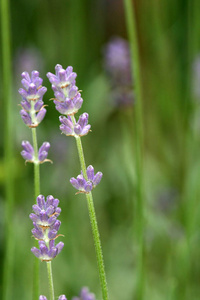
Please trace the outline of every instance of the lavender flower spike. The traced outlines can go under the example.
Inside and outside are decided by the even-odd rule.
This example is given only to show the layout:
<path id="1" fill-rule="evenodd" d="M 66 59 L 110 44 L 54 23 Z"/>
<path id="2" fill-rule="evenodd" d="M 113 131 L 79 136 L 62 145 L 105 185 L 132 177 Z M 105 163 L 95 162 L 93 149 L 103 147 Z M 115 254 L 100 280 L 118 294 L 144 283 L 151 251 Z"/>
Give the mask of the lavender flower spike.
<path id="1" fill-rule="evenodd" d="M 78 122 L 77 122 L 74 124 L 73 124 L 71 116 L 67 116 L 67 118 L 63 116 L 60 116 L 59 119 L 61 123 L 60 128 L 61 132 L 68 136 L 81 136 L 88 135 L 86 134 L 90 131 L 91 125 L 88 124 L 88 116 L 90 116 L 86 113 L 83 113 L 79 118 Z"/>
<path id="2" fill-rule="evenodd" d="M 83 287 L 81 290 L 80 295 L 79 297 L 73 297 L 72 300 L 96 300 L 96 298 L 94 294 L 89 292 L 89 289 L 87 287 Z"/>
<path id="3" fill-rule="evenodd" d="M 45 141 L 39 149 L 38 153 L 38 157 L 35 156 L 34 149 L 32 145 L 27 141 L 22 141 L 22 146 L 24 150 L 22 151 L 21 152 L 22 157 L 27 161 L 25 162 L 36 163 L 42 163 L 47 162 L 47 161 L 52 163 L 52 161 L 48 159 L 47 160 L 48 152 L 48 151 L 50 147 L 50 143 L 46 142 Z"/>
<path id="4" fill-rule="evenodd" d="M 101 179 L 103 174 L 101 172 L 97 172 L 94 176 L 94 170 L 93 166 L 89 165 L 87 169 L 87 178 L 85 179 L 82 173 L 75 178 L 73 176 L 70 180 L 70 182 L 74 188 L 75 187 L 78 191 L 79 189 L 79 193 L 88 193 L 100 183 Z"/>
<path id="5" fill-rule="evenodd" d="M 31 250 L 35 256 L 39 258 L 42 261 L 50 261 L 58 255 L 61 251 L 65 243 L 60 242 L 55 246 L 55 240 L 59 235 L 57 234 L 60 227 L 61 223 L 57 218 L 62 210 L 58 206 L 59 200 L 50 195 L 46 198 L 42 195 L 37 196 L 37 204 L 33 205 L 33 209 L 34 213 L 31 213 L 29 217 L 33 222 L 34 228 L 32 231 L 33 236 L 39 241 L 39 250 L 34 246 Z"/>
<path id="6" fill-rule="evenodd" d="M 22 109 L 20 112 L 22 119 L 27 126 L 31 128 L 37 127 L 39 124 L 43 119 L 46 113 L 46 109 L 43 107 L 45 106 L 42 100 L 43 96 L 46 92 L 47 91 L 46 87 L 41 86 L 43 81 L 39 76 L 39 72 L 37 71 L 32 71 L 31 76 L 27 72 L 23 72 L 21 76 L 22 76 L 22 81 L 23 88 L 19 88 L 19 93 L 22 97 L 21 105 Z"/>
<path id="7" fill-rule="evenodd" d="M 74 114 L 81 108 L 83 100 L 79 91 L 75 84 L 75 79 L 77 75 L 74 71 L 73 73 L 73 69 L 70 65 L 65 71 L 61 65 L 57 64 L 55 68 L 57 74 L 53 74 L 49 72 L 48 71 L 47 76 L 52 85 L 52 88 L 54 92 L 55 97 L 54 102 L 56 106 L 56 108 L 61 114 L 68 115 L 72 115 Z"/>

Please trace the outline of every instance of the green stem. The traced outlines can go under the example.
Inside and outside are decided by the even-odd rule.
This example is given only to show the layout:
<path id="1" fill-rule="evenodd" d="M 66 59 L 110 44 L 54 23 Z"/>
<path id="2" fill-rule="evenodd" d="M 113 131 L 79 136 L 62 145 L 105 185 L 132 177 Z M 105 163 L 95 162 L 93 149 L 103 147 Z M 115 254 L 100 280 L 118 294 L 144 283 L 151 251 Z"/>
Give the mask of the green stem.
<path id="1" fill-rule="evenodd" d="M 104 300 L 108 300 L 108 293 L 106 277 L 102 250 L 99 231 L 98 228 L 97 220 L 95 211 L 93 198 L 92 196 L 92 192 L 86 194 L 86 197 L 88 205 L 89 214 L 92 230 L 94 242 L 96 253 L 98 267 L 102 294 Z M 81 138 L 77 136 L 76 141 L 81 167 L 83 174 L 83 176 L 87 179 L 86 165 L 85 162 L 83 149 L 82 145 Z M 72 116 L 73 123 L 75 123 L 75 118 L 76 117 Z"/>
<path id="2" fill-rule="evenodd" d="M 40 165 L 38 161 L 38 148 L 37 139 L 36 128 L 32 128 L 32 135 L 33 145 L 35 157 L 37 161 L 37 162 L 34 163 L 34 179 L 35 195 L 35 199 L 37 198 L 40 193 Z"/>
<path id="3" fill-rule="evenodd" d="M 6 236 L 5 254 L 3 270 L 3 300 L 11 299 L 12 297 L 11 293 L 13 289 L 11 289 L 13 277 L 13 257 L 14 247 L 13 228 L 14 230 L 13 221 L 14 195 L 13 186 L 13 151 L 12 147 L 13 133 L 13 125 L 11 92 L 12 88 L 11 63 L 10 30 L 10 15 L 9 0 L 1 0 L 1 23 L 2 33 L 1 37 L 2 41 L 2 68 L 3 88 L 4 110 L 4 155 L 5 177 L 5 200 L 6 198 L 5 207 L 5 238 Z"/>
<path id="4" fill-rule="evenodd" d="M 50 300 L 54 300 L 55 299 L 54 296 L 54 290 L 53 279 L 52 270 L 51 261 L 50 261 L 48 262 L 47 263 L 47 270 L 49 283 L 50 299 Z"/>
<path id="5" fill-rule="evenodd" d="M 36 128 L 32 128 L 32 136 L 34 152 L 35 157 L 36 161 L 34 164 L 34 182 L 35 198 L 35 202 L 40 192 L 40 166 L 38 160 L 38 148 L 37 139 Z M 33 275 L 33 298 L 34 300 L 38 300 L 39 296 L 39 262 L 38 258 L 35 258 L 34 260 Z M 38 243 L 36 240 L 35 242 L 35 247 L 39 246 L 38 245 Z"/>
<path id="6" fill-rule="evenodd" d="M 143 176 L 143 131 L 142 108 L 142 91 L 141 82 L 140 65 L 138 49 L 138 41 L 136 31 L 134 7 L 131 0 L 124 0 L 125 13 L 127 25 L 127 29 L 129 38 L 131 54 L 131 62 L 132 78 L 134 79 L 134 83 L 136 99 L 136 103 L 134 109 L 135 142 L 136 167 L 137 183 L 137 197 L 135 217 L 136 221 L 136 236 L 139 249 L 138 266 L 138 279 L 136 291 L 136 299 L 140 300 L 144 298 L 144 289 L 145 285 L 144 270 L 144 228 L 145 224 L 144 219 L 144 213 Z"/>

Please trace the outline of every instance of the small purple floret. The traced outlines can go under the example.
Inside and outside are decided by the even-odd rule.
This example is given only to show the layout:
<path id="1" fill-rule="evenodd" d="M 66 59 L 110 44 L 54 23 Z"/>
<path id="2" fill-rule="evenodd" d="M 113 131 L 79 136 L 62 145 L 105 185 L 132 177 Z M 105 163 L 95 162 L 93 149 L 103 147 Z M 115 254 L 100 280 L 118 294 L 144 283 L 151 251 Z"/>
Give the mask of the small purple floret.
<path id="1" fill-rule="evenodd" d="M 98 173 L 94 174 L 94 170 L 93 166 L 89 165 L 87 169 L 87 179 L 84 178 L 83 174 L 78 175 L 77 178 L 72 177 L 70 180 L 70 182 L 74 188 L 75 188 L 80 191 L 78 192 L 84 193 L 88 193 L 100 183 L 101 179 L 103 174 L 100 172 L 96 172 Z"/>
<path id="2" fill-rule="evenodd" d="M 59 300 L 67 300 L 66 296 L 64 295 L 60 295 L 58 299 Z M 39 298 L 39 300 L 46 300 L 48 299 L 44 296 L 42 294 Z"/>
<path id="3" fill-rule="evenodd" d="M 92 126 L 88 124 L 88 119 L 89 115 L 87 113 L 83 113 L 82 116 L 81 114 L 77 123 L 73 124 L 71 116 L 63 117 L 65 116 L 60 116 L 59 119 L 61 123 L 60 128 L 61 132 L 68 136 L 82 136 L 86 135 L 89 131 L 91 127 Z"/>
<path id="4" fill-rule="evenodd" d="M 50 147 L 50 143 L 48 142 L 44 142 L 40 148 L 39 147 L 38 156 L 40 162 L 41 162 L 45 160 L 47 158 L 49 149 Z"/>
<path id="5" fill-rule="evenodd" d="M 26 161 L 31 162 L 37 162 L 42 163 L 50 160 L 47 160 L 48 152 L 50 147 L 50 143 L 45 141 L 39 149 L 38 153 L 38 157 L 39 158 L 35 157 L 34 150 L 31 144 L 27 141 L 23 141 L 22 144 L 23 149 L 24 149 L 21 153 L 22 156 Z"/>
<path id="6" fill-rule="evenodd" d="M 34 155 L 34 150 L 31 144 L 27 141 L 22 141 L 22 146 L 24 150 L 21 153 L 22 157 L 26 160 L 29 161 L 33 161 Z"/>
<path id="7" fill-rule="evenodd" d="M 41 295 L 39 296 L 39 300 L 47 300 L 47 298 L 45 296 Z"/>

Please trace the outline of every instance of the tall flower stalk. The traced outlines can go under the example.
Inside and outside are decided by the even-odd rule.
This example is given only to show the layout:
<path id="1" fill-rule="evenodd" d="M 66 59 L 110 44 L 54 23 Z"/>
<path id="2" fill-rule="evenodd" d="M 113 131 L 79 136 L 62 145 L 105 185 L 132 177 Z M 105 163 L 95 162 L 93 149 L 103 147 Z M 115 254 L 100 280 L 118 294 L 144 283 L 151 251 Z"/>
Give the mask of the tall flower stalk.
<path id="1" fill-rule="evenodd" d="M 131 60 L 132 80 L 134 78 L 135 95 L 136 97 L 134 120 L 135 130 L 135 147 L 136 163 L 137 185 L 137 197 L 135 213 L 136 241 L 137 239 L 138 249 L 139 251 L 137 260 L 138 264 L 137 274 L 136 297 L 137 300 L 141 300 L 144 298 L 145 280 L 144 257 L 144 231 L 145 227 L 144 214 L 144 194 L 143 171 L 143 131 L 142 108 L 142 88 L 141 83 L 140 64 L 138 46 L 138 41 L 136 32 L 136 28 L 134 7 L 131 0 L 124 0 L 124 4 L 126 21 L 129 40 L 130 44 Z"/>
<path id="2" fill-rule="evenodd" d="M 38 151 L 38 146 L 36 129 L 45 116 L 46 112 L 45 106 L 43 100 L 43 96 L 46 92 L 47 88 L 42 86 L 42 80 L 39 76 L 39 71 L 32 71 L 30 76 L 27 71 L 22 73 L 22 81 L 23 88 L 19 88 L 19 92 L 22 97 L 20 114 L 24 123 L 31 129 L 32 133 L 33 146 L 27 141 L 22 142 L 23 151 L 21 153 L 22 157 L 27 161 L 25 162 L 30 162 L 34 164 L 34 180 L 35 200 L 40 193 L 40 164 L 48 160 L 46 159 L 50 145 L 47 141 L 43 143 Z M 38 300 L 39 292 L 39 262 L 36 258 L 34 263 L 33 282 L 33 299 Z"/>
<path id="3" fill-rule="evenodd" d="M 4 155 L 5 177 L 5 235 L 6 239 L 4 264 L 3 271 L 3 295 L 2 299 L 6 300 L 11 298 L 10 294 L 11 292 L 10 286 L 12 285 L 12 280 L 14 252 L 14 240 L 13 236 L 14 230 L 12 219 L 13 220 L 14 193 L 13 188 L 13 155 L 12 144 L 13 132 L 11 91 L 12 89 L 11 63 L 10 30 L 10 17 L 9 0 L 1 0 L 1 24 L 2 32 L 1 36 L 2 42 L 2 72 L 4 91 L 3 89 L 4 108 Z"/>
<path id="4" fill-rule="evenodd" d="M 82 114 L 77 121 L 75 115 L 81 107 L 83 102 L 80 92 L 75 84 L 75 79 L 77 74 L 73 72 L 73 68 L 69 66 L 66 70 L 60 65 L 56 65 L 55 69 L 57 74 L 47 73 L 47 76 L 52 85 L 52 87 L 55 96 L 54 101 L 56 108 L 62 115 L 60 118 L 61 125 L 60 126 L 61 131 L 67 136 L 75 136 L 79 158 L 82 171 L 76 178 L 71 178 L 70 182 L 78 191 L 78 193 L 84 193 L 86 196 L 88 207 L 93 236 L 97 259 L 102 295 L 104 300 L 108 300 L 108 291 L 103 256 L 99 232 L 97 222 L 92 193 L 92 189 L 99 183 L 102 177 L 102 173 L 98 171 L 95 175 L 93 166 L 86 167 L 83 149 L 81 140 L 81 136 L 85 135 L 89 132 L 91 127 L 88 123 L 88 114 L 86 113 Z"/>

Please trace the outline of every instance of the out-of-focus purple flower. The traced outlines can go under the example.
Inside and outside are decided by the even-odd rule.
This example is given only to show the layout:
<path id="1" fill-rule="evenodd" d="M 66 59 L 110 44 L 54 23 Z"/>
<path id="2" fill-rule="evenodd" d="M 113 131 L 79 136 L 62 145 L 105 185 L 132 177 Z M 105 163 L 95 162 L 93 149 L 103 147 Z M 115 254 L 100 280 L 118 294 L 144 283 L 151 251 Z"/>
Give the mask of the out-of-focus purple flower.
<path id="1" fill-rule="evenodd" d="M 34 213 L 31 213 L 29 217 L 33 222 L 34 228 L 32 229 L 32 233 L 35 239 L 39 240 L 39 250 L 35 246 L 31 250 L 34 255 L 43 261 L 50 261 L 60 253 L 65 243 L 60 242 L 55 246 L 55 239 L 59 236 L 58 233 L 61 223 L 57 218 L 60 214 L 61 210 L 58 206 L 59 200 L 50 195 L 46 197 L 46 202 L 44 195 L 39 195 L 37 198 L 37 204 L 33 205 L 33 209 Z"/>
<path id="2" fill-rule="evenodd" d="M 89 131 L 91 127 L 92 126 L 88 124 L 88 115 L 87 113 L 83 113 L 79 118 L 78 123 L 77 121 L 74 125 L 71 116 L 67 116 L 67 118 L 63 116 L 60 116 L 59 119 L 62 124 L 60 125 L 60 129 L 62 132 L 63 133 L 68 136 L 82 136 L 86 135 Z"/>
<path id="3" fill-rule="evenodd" d="M 56 106 L 56 108 L 61 114 L 68 115 L 72 115 L 74 114 L 81 108 L 83 100 L 79 91 L 75 84 L 75 79 L 77 75 L 73 70 L 74 69 L 70 66 L 66 68 L 68 69 L 63 69 L 62 65 L 57 64 L 55 68 L 56 74 L 54 74 L 50 72 L 47 73 L 47 76 L 52 85 L 52 88 L 54 92 L 55 97 L 54 102 Z"/>
<path id="4" fill-rule="evenodd" d="M 24 69 L 25 71 L 31 72 L 34 68 L 38 69 L 39 67 L 42 72 L 44 65 L 44 60 L 41 53 L 38 48 L 32 47 L 27 47 L 25 48 L 19 48 L 14 59 L 14 63 L 15 69 L 16 74 L 22 73 Z"/>
<path id="5" fill-rule="evenodd" d="M 22 157 L 27 161 L 25 162 L 37 163 L 41 163 L 48 162 L 46 161 L 52 162 L 51 160 L 47 159 L 48 153 L 50 147 L 50 143 L 46 142 L 45 141 L 39 149 L 38 153 L 38 157 L 35 157 L 35 155 L 33 147 L 28 141 L 22 141 L 22 146 L 24 150 L 22 151 L 21 152 Z"/>
<path id="6" fill-rule="evenodd" d="M 27 126 L 33 128 L 38 126 L 39 124 L 43 119 L 46 113 L 46 109 L 44 107 L 43 96 L 46 92 L 47 91 L 46 87 L 43 87 L 42 84 L 43 80 L 39 76 L 39 72 L 37 71 L 32 71 L 30 76 L 28 72 L 24 72 L 21 74 L 22 78 L 21 84 L 22 82 L 23 88 L 19 88 L 19 93 L 22 97 L 21 105 L 22 109 L 20 112 L 22 119 Z"/>
<path id="7" fill-rule="evenodd" d="M 130 58 L 130 54 L 129 43 L 123 39 L 118 37 L 114 37 L 105 47 L 103 52 L 104 54 L 104 67 L 108 74 L 110 81 L 112 90 L 111 95 L 114 100 L 116 106 L 128 106 L 132 104 L 134 99 L 132 82 Z"/>
<path id="8" fill-rule="evenodd" d="M 110 42 L 105 46 L 104 51 L 104 60 L 105 68 L 109 74 L 111 78 L 111 79 L 115 84 L 126 85 L 130 85 L 131 83 L 131 75 L 130 58 L 130 54 L 129 43 L 125 40 L 121 38 L 117 37 L 115 37 L 110 40 Z"/>
<path id="9" fill-rule="evenodd" d="M 67 300 L 66 296 L 64 295 L 60 295 L 58 299 L 59 300 Z M 39 298 L 39 300 L 46 300 L 48 299 L 44 296 L 42 294 Z"/>
<path id="10" fill-rule="evenodd" d="M 81 193 L 88 193 L 100 183 L 101 179 L 103 174 L 100 172 L 96 172 L 98 173 L 94 174 L 94 170 L 93 166 L 89 165 L 87 169 L 87 179 L 85 179 L 82 172 L 81 173 L 81 174 L 77 176 L 77 178 L 72 177 L 70 180 L 70 182 L 74 188 L 76 188 Z"/>
<path id="11" fill-rule="evenodd" d="M 73 297 L 72 300 L 96 300 L 96 298 L 94 294 L 89 292 L 89 289 L 87 287 L 83 287 L 81 290 L 80 295 L 79 297 Z"/>

